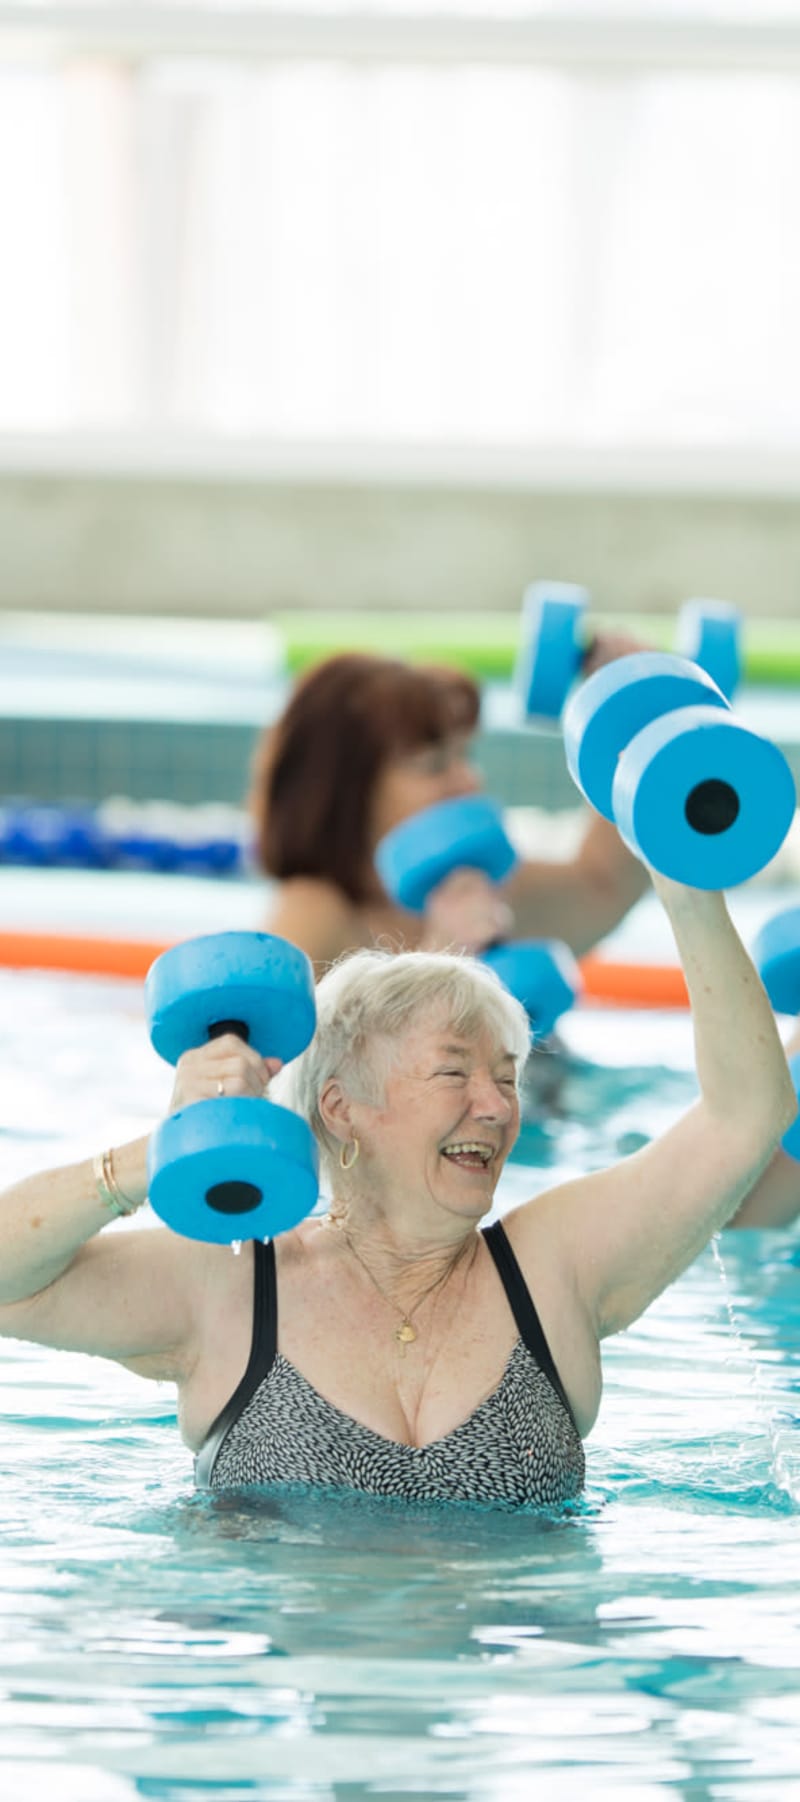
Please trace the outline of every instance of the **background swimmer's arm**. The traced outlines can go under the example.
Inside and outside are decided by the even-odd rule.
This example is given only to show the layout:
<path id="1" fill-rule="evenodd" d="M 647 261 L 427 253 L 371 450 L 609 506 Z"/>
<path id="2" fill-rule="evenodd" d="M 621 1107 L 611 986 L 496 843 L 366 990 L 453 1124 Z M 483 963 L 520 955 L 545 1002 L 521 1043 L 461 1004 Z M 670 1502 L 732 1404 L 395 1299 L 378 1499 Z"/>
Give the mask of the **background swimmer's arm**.
<path id="1" fill-rule="evenodd" d="M 755 970 L 730 921 L 722 896 L 687 889 L 654 877 L 671 919 L 690 991 L 701 1099 L 657 1140 L 610 1169 L 565 1185 L 527 1205 L 517 1232 L 530 1241 L 530 1257 L 546 1258 L 561 1275 L 554 1278 L 600 1338 L 626 1327 L 686 1267 L 730 1217 L 759 1176 L 796 1112 L 796 1099 L 770 1005 Z"/>
<path id="2" fill-rule="evenodd" d="M 568 861 L 528 860 L 520 866 L 503 891 L 515 914 L 514 936 L 556 937 L 566 942 L 577 956 L 588 950 L 615 927 L 650 885 L 647 869 L 627 849 L 613 825 L 600 816 L 590 815 L 577 851 Z M 583 680 L 621 656 L 653 648 L 627 633 L 594 632 L 581 669 Z"/>
<path id="3" fill-rule="evenodd" d="M 779 1149 L 763 1174 L 753 1186 L 742 1205 L 727 1224 L 732 1228 L 778 1228 L 790 1225 L 800 1213 L 800 1162 Z M 786 1044 L 787 1054 L 793 1055 L 800 1051 L 800 1024 L 798 1024 Z"/>
<path id="4" fill-rule="evenodd" d="M 650 885 L 647 868 L 626 849 L 615 827 L 602 817 L 591 817 L 575 855 L 570 859 L 554 862 L 539 860 L 523 860 L 501 891 L 514 913 L 513 936 L 555 937 L 564 941 L 579 956 L 612 930 Z"/>
<path id="5" fill-rule="evenodd" d="M 432 891 L 426 903 L 420 949 L 435 951 L 460 949 L 475 954 L 512 933 L 515 927 L 513 912 L 499 889 L 480 871 L 463 867 L 455 870 Z"/>

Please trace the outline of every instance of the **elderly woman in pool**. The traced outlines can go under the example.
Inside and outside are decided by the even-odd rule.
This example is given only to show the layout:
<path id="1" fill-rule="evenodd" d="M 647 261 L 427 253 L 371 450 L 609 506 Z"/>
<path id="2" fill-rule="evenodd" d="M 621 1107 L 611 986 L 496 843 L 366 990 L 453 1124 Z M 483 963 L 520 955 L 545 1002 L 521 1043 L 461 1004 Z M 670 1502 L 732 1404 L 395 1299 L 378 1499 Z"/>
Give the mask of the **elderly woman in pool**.
<path id="1" fill-rule="evenodd" d="M 576 852 L 565 858 L 522 859 L 506 883 L 497 888 L 476 870 L 457 869 L 433 892 L 421 917 L 394 905 L 383 889 L 374 862 L 375 846 L 394 827 L 426 807 L 475 793 L 483 785 L 469 753 L 479 714 L 479 692 L 472 679 L 455 670 L 423 668 L 395 659 L 353 652 L 332 656 L 305 673 L 276 723 L 263 737 L 256 757 L 251 793 L 258 863 L 278 884 L 265 921 L 266 929 L 297 943 L 320 971 L 346 951 L 380 942 L 404 948 L 480 950 L 501 936 L 560 938 L 579 955 L 610 931 L 647 888 L 647 872 L 625 847 L 613 826 L 596 814 L 588 820 Z M 605 636 L 596 641 L 585 672 L 635 646 L 632 640 Z"/>
<path id="2" fill-rule="evenodd" d="M 754 1184 L 742 1204 L 728 1224 L 736 1228 L 784 1228 L 792 1224 L 800 1214 L 800 1161 L 780 1148 Z M 800 1021 L 797 1021 L 785 1045 L 786 1054 L 794 1059 L 800 1051 Z"/>
<path id="3" fill-rule="evenodd" d="M 686 969 L 693 1002 L 701 1098 L 663 1137 L 613 1167 L 563 1184 L 481 1229 L 518 1128 L 517 1074 L 528 1052 L 529 1025 L 520 1007 L 480 964 L 446 954 L 360 952 L 337 967 L 319 984 L 319 1027 L 310 1047 L 282 1079 L 318 1134 L 333 1192 L 330 1211 L 235 1259 L 226 1248 L 180 1239 L 167 1230 L 102 1233 L 110 1201 L 132 1209 L 145 1196 L 145 1140 L 118 1148 L 98 1170 L 93 1160 L 21 1182 L 3 1196 L 0 1216 L 0 1328 L 5 1334 L 107 1356 L 146 1376 L 177 1383 L 183 1436 L 197 1455 L 198 1481 L 214 1486 L 300 1482 L 414 1499 L 556 1504 L 579 1493 L 583 1478 L 582 1440 L 596 1417 L 601 1393 L 600 1341 L 628 1325 L 683 1270 L 730 1215 L 768 1160 L 795 1110 L 795 1098 L 769 1004 L 720 898 L 658 881 Z M 174 1105 L 224 1092 L 261 1096 L 276 1068 L 231 1035 L 185 1055 L 178 1068 Z"/>

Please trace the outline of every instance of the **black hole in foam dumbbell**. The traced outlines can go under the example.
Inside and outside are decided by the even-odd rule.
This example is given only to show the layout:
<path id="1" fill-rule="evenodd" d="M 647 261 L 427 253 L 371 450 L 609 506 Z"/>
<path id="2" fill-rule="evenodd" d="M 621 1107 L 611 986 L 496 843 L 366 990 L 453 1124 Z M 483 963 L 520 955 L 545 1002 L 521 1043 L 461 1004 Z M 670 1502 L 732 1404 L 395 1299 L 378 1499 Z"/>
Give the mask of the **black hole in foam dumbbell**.
<path id="1" fill-rule="evenodd" d="M 249 1028 L 245 1021 L 230 1019 L 225 1019 L 213 1023 L 208 1028 L 208 1038 L 213 1039 L 230 1033 L 242 1039 L 245 1043 L 249 1043 Z"/>
<path id="2" fill-rule="evenodd" d="M 687 822 L 692 829 L 705 836 L 712 836 L 728 830 L 737 819 L 740 809 L 739 797 L 734 788 L 723 779 L 709 778 L 695 785 L 687 797 L 684 810 Z"/>
<path id="3" fill-rule="evenodd" d="M 206 1201 L 213 1210 L 223 1214 L 234 1215 L 244 1214 L 251 1211 L 259 1205 L 262 1199 L 262 1191 L 255 1185 L 245 1181 L 227 1181 L 212 1185 L 206 1193 Z"/>

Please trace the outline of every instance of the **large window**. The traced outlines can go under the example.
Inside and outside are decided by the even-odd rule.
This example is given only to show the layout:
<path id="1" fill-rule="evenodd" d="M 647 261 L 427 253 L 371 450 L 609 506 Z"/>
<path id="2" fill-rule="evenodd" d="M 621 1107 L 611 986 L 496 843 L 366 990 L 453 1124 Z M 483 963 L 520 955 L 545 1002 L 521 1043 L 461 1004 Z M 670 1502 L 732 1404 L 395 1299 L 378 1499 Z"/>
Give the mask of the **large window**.
<path id="1" fill-rule="evenodd" d="M 692 445 L 800 448 L 800 376 L 795 344 L 800 305 L 800 7 L 785 0 L 765 18 L 751 6 L 628 6 L 623 19 L 595 0 L 567 30 L 563 7 L 490 9 L 443 0 L 435 19 L 398 1 L 339 18 L 331 0 L 310 16 L 299 8 L 163 6 L 43 7 L 0 7 L 0 434 L 111 434 L 282 443 L 607 447 Z"/>

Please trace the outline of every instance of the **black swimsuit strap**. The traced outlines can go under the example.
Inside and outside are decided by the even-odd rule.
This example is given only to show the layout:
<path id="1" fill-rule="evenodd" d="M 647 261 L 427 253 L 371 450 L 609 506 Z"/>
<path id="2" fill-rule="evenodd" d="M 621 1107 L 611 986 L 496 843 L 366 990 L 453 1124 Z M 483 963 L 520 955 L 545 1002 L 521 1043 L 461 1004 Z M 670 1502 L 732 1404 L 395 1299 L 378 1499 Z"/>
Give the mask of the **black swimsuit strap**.
<path id="1" fill-rule="evenodd" d="M 555 1391 L 574 1423 L 574 1416 L 546 1339 L 536 1308 L 501 1220 L 497 1220 L 482 1230 L 482 1235 L 492 1256 L 522 1340 Z"/>
<path id="2" fill-rule="evenodd" d="M 275 1248 L 273 1239 L 267 1245 L 258 1239 L 253 1242 L 254 1266 L 253 1325 L 250 1355 L 245 1372 L 232 1395 L 213 1423 L 195 1461 L 195 1476 L 198 1487 L 209 1487 L 215 1461 L 229 1429 L 240 1416 L 273 1365 L 277 1347 L 277 1294 Z"/>

